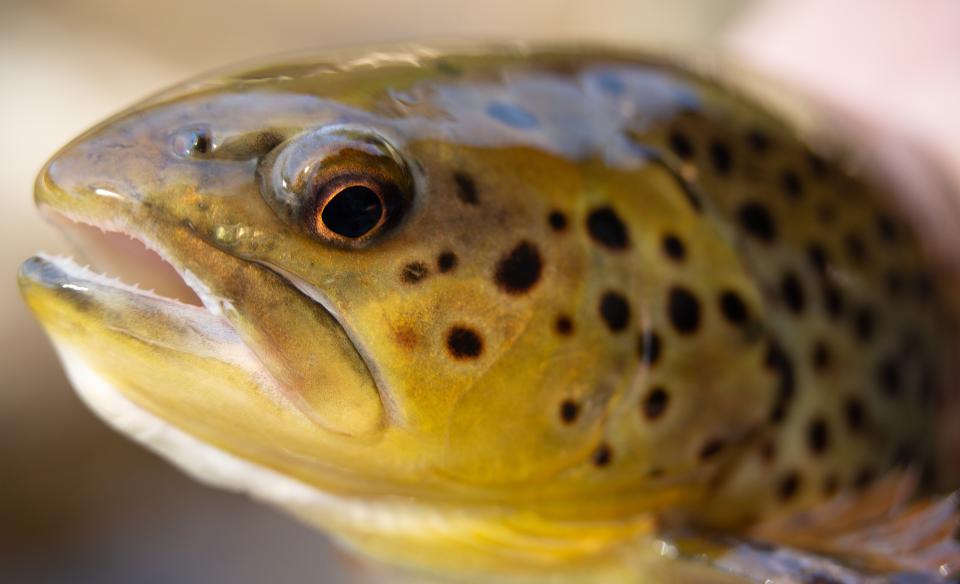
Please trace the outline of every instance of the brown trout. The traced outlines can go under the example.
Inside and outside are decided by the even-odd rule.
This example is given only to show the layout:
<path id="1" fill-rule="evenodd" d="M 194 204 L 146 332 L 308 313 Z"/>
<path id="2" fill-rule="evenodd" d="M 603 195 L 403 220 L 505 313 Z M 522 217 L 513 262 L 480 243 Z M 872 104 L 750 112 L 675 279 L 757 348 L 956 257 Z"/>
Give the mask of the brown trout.
<path id="1" fill-rule="evenodd" d="M 960 565 L 949 532 L 957 522 L 950 499 L 906 498 L 956 484 L 938 420 L 946 409 L 953 337 L 932 263 L 880 180 L 809 144 L 793 127 L 731 88 L 685 68 L 629 52 L 591 48 L 502 48 L 448 53 L 408 47 L 350 56 L 291 59 L 194 81 L 158 95 L 88 131 L 53 157 L 37 180 L 39 210 L 75 238 L 85 259 L 111 279 L 68 258 L 37 255 L 19 273 L 23 294 L 50 336 L 78 393 L 105 420 L 207 483 L 243 491 L 285 508 L 358 552 L 425 577 L 464 582 L 621 582 L 856 581 L 902 574 L 936 580 Z"/>

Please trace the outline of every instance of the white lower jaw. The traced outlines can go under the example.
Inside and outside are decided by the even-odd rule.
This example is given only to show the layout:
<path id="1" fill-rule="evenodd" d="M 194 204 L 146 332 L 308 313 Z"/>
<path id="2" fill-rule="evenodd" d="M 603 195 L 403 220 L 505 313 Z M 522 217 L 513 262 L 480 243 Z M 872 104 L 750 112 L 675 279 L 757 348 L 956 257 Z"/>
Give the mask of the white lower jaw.
<path id="1" fill-rule="evenodd" d="M 163 457 L 195 479 L 210 486 L 246 494 L 256 499 L 285 509 L 307 523 L 339 535 L 358 532 L 379 537 L 406 537 L 415 532 L 418 537 L 447 536 L 464 528 L 470 521 L 466 515 L 462 517 L 439 512 L 406 499 L 372 501 L 331 495 L 270 469 L 237 457 L 198 439 L 166 422 L 128 399 L 107 379 L 89 366 L 80 354 L 67 343 L 53 339 L 70 381 L 85 404 L 113 428 Z M 349 534 L 344 542 L 353 547 Z"/>

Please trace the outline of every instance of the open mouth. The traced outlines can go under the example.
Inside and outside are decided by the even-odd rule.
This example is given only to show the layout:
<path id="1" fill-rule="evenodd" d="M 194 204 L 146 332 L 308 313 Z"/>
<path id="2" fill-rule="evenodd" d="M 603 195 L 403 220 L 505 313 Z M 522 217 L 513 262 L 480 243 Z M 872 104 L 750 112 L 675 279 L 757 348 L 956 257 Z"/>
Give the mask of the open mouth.
<path id="1" fill-rule="evenodd" d="M 175 267 L 141 239 L 126 232 L 105 229 L 79 220 L 75 220 L 60 212 L 46 209 L 43 215 L 60 230 L 76 249 L 77 258 L 47 258 L 56 263 L 87 263 L 86 273 L 99 276 L 102 284 L 109 282 L 128 291 L 149 294 L 192 306 L 203 307 L 204 303 Z"/>

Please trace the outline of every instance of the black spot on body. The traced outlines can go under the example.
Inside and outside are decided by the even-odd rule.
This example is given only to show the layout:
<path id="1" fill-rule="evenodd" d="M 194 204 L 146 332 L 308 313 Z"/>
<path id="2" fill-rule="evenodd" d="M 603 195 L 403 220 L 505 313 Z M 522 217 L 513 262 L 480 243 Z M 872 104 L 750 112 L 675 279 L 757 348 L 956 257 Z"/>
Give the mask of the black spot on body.
<path id="1" fill-rule="evenodd" d="M 543 264 L 539 251 L 535 245 L 527 241 L 522 241 L 500 259 L 496 267 L 494 277 L 498 287 L 508 294 L 515 295 L 525 293 L 535 286 L 539 280 L 542 272 Z"/>
<path id="2" fill-rule="evenodd" d="M 458 261 L 456 254 L 450 251 L 445 251 L 440 254 L 437 259 L 437 267 L 439 272 L 446 273 L 451 271 L 456 268 Z"/>
<path id="3" fill-rule="evenodd" d="M 692 159 L 695 153 L 693 145 L 688 137 L 683 133 L 677 130 L 673 130 L 669 135 L 668 140 L 670 148 L 676 156 L 684 160 Z"/>
<path id="4" fill-rule="evenodd" d="M 839 318 L 843 315 L 844 307 L 844 299 L 841 291 L 837 286 L 828 283 L 823 286 L 823 301 L 825 310 L 830 317 L 835 320 Z"/>
<path id="5" fill-rule="evenodd" d="M 548 218 L 548 223 L 553 230 L 559 232 L 564 231 L 566 228 L 568 223 L 566 215 L 562 212 L 554 210 L 549 213 Z"/>
<path id="6" fill-rule="evenodd" d="M 569 424 L 575 422 L 579 415 L 580 411 L 580 407 L 578 403 L 571 399 L 567 399 L 560 403 L 559 413 L 562 423 Z"/>
<path id="7" fill-rule="evenodd" d="M 867 248 L 862 238 L 857 233 L 849 233 L 845 238 L 845 245 L 847 252 L 847 254 L 855 264 L 861 264 L 867 260 Z"/>
<path id="8" fill-rule="evenodd" d="M 828 167 L 823 158 L 813 153 L 809 153 L 807 157 L 808 165 L 815 176 L 822 178 L 828 173 Z"/>
<path id="9" fill-rule="evenodd" d="M 857 474 L 854 479 L 853 484 L 854 488 L 861 490 L 865 489 L 871 485 L 875 478 L 875 472 L 869 468 L 862 468 Z"/>
<path id="10" fill-rule="evenodd" d="M 824 371 L 830 366 L 832 359 L 831 353 L 829 348 L 824 341 L 819 341 L 815 343 L 812 354 L 811 361 L 814 368 L 819 371 Z"/>
<path id="11" fill-rule="evenodd" d="M 760 203 L 756 202 L 749 202 L 741 205 L 738 210 L 737 214 L 740 225 L 743 230 L 750 235 L 766 243 L 772 242 L 776 237 L 776 229 L 772 218 L 766 207 Z"/>
<path id="12" fill-rule="evenodd" d="M 612 460 L 612 451 L 609 445 L 605 443 L 598 446 L 593 452 L 592 459 L 593 464 L 598 467 L 604 467 L 610 464 Z"/>
<path id="13" fill-rule="evenodd" d="M 569 336 L 573 331 L 573 323 L 569 316 L 563 315 L 559 315 L 554 322 L 554 329 L 556 333 L 562 336 Z"/>
<path id="14" fill-rule="evenodd" d="M 401 279 L 406 283 L 411 284 L 419 282 L 425 278 L 428 275 L 429 271 L 426 265 L 421 262 L 412 262 L 403 267 L 401 274 Z"/>
<path id="15" fill-rule="evenodd" d="M 699 456 L 700 460 L 705 461 L 711 459 L 721 452 L 725 445 L 723 441 L 715 438 L 707 441 L 701 448 L 699 452 Z"/>
<path id="16" fill-rule="evenodd" d="M 673 234 L 665 234 L 662 240 L 662 248 L 665 255 L 669 258 L 678 262 L 684 261 L 686 253 L 684 244 L 678 237 Z"/>
<path id="17" fill-rule="evenodd" d="M 805 294 L 801 282 L 794 272 L 787 272 L 782 278 L 780 286 L 780 294 L 789 310 L 795 314 L 799 314 L 803 312 L 805 305 Z"/>
<path id="18" fill-rule="evenodd" d="M 777 395 L 770 416 L 770 420 L 775 423 L 780 421 L 785 417 L 787 408 L 795 392 L 796 386 L 795 370 L 791 359 L 778 343 L 774 341 L 769 344 L 766 356 L 766 366 L 777 374 L 778 381 L 777 386 Z"/>
<path id="19" fill-rule="evenodd" d="M 760 154 L 767 152 L 770 148 L 770 139 L 762 130 L 754 129 L 747 132 L 746 139 L 747 143 L 753 152 Z"/>
<path id="20" fill-rule="evenodd" d="M 863 429 L 866 423 L 866 414 L 864 405 L 858 398 L 848 398 L 844 405 L 844 416 L 848 427 L 852 432 L 857 432 Z"/>
<path id="21" fill-rule="evenodd" d="M 720 306 L 721 312 L 726 320 L 730 323 L 739 326 L 745 324 L 749 318 L 749 312 L 745 304 L 738 293 L 734 291 L 728 290 L 722 293 L 720 297 Z"/>
<path id="22" fill-rule="evenodd" d="M 896 359 L 891 357 L 883 360 L 877 365 L 876 376 L 877 382 L 883 393 L 890 397 L 895 397 L 900 394 L 902 387 L 902 374 Z"/>
<path id="23" fill-rule="evenodd" d="M 605 206 L 592 210 L 587 219 L 588 232 L 594 241 L 614 251 L 621 251 L 629 247 L 629 238 L 626 227 L 615 211 L 611 207 Z"/>
<path id="24" fill-rule="evenodd" d="M 823 247 L 818 244 L 814 243 L 807 246 L 807 256 L 811 266 L 819 275 L 824 276 L 826 275 L 829 261 L 827 254 Z"/>
<path id="25" fill-rule="evenodd" d="M 710 143 L 709 151 L 710 159 L 714 169 L 718 175 L 728 175 L 732 169 L 733 164 L 732 155 L 729 146 L 723 142 L 716 140 Z"/>
<path id="26" fill-rule="evenodd" d="M 898 233 L 896 223 L 888 216 L 881 214 L 876 217 L 876 228 L 881 240 L 887 243 L 895 243 L 898 238 Z"/>
<path id="27" fill-rule="evenodd" d="M 657 386 L 650 390 L 642 402 L 642 410 L 645 418 L 649 420 L 654 420 L 660 418 L 665 412 L 669 404 L 670 399 L 669 395 L 664 388 Z"/>
<path id="28" fill-rule="evenodd" d="M 803 193 L 803 183 L 797 174 L 791 170 L 784 170 L 780 176 L 780 186 L 784 193 L 791 199 L 797 199 L 801 197 Z"/>
<path id="29" fill-rule="evenodd" d="M 638 335 L 637 340 L 637 351 L 641 361 L 645 363 L 649 366 L 655 365 L 659 359 L 662 349 L 662 345 L 660 337 L 655 331 L 647 331 Z"/>
<path id="30" fill-rule="evenodd" d="M 801 480 L 798 473 L 791 471 L 784 475 L 780 480 L 778 484 L 778 496 L 782 502 L 786 502 L 792 499 L 797 493 L 801 485 Z"/>
<path id="31" fill-rule="evenodd" d="M 817 417 L 810 422 L 807 432 L 807 441 L 808 447 L 813 454 L 820 455 L 826 451 L 829 445 L 829 427 L 825 419 L 821 417 Z"/>
<path id="32" fill-rule="evenodd" d="M 630 309 L 629 304 L 625 298 L 618 292 L 608 291 L 603 294 L 599 307 L 600 314 L 610 331 L 616 333 L 621 332 L 626 329 L 629 323 L 630 315 Z"/>
<path id="33" fill-rule="evenodd" d="M 876 318 L 872 309 L 868 307 L 862 307 L 858 309 L 854 315 L 853 325 L 855 337 L 862 342 L 867 342 L 872 338 L 876 327 Z"/>
<path id="34" fill-rule="evenodd" d="M 668 304 L 668 313 L 669 319 L 676 331 L 682 334 L 692 334 L 699 328 L 701 317 L 700 303 L 694 294 L 682 286 L 675 286 L 669 291 Z"/>
<path id="35" fill-rule="evenodd" d="M 475 181 L 471 176 L 463 172 L 455 172 L 453 176 L 457 187 L 457 197 L 463 202 L 470 205 L 479 205 L 479 200 L 478 193 Z"/>
<path id="36" fill-rule="evenodd" d="M 483 341 L 479 334 L 473 329 L 463 326 L 458 325 L 451 328 L 448 333 L 446 341 L 448 349 L 455 358 L 462 359 L 471 359 L 479 357 L 483 350 Z"/>

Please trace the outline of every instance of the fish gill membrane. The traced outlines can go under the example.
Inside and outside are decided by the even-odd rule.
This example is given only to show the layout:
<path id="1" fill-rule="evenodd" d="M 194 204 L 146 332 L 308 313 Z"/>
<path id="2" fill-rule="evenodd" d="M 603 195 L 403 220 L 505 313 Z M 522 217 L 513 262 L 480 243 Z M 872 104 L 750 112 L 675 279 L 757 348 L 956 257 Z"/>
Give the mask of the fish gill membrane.
<path id="1" fill-rule="evenodd" d="M 24 263 L 19 276 L 23 297 L 45 327 L 81 399 L 107 422 L 209 485 L 245 492 L 287 510 L 358 552 L 404 570 L 409 577 L 459 582 L 618 582 L 859 581 L 902 577 L 938 581 L 956 568 L 957 546 L 947 541 L 957 515 L 949 503 L 908 505 L 893 487 L 937 465 L 936 428 L 926 421 L 948 368 L 934 348 L 945 337 L 934 293 L 907 227 L 889 218 L 884 197 L 812 151 L 785 125 L 729 89 L 663 60 L 606 48 L 512 46 L 449 54 L 418 46 L 330 58 L 298 57 L 197 80 L 159 94 L 91 130 L 61 150 L 41 172 L 34 195 L 42 213 L 66 232 L 92 267 L 42 253 Z M 832 237 L 819 224 L 848 216 L 850 260 L 808 239 Z M 846 523 L 801 520 L 830 501 Z M 901 271 L 916 274 L 918 301 L 880 297 L 904 294 Z M 892 261 L 898 278 L 862 264 L 874 252 Z M 882 396 L 845 395 L 849 388 L 875 384 L 878 358 Z M 906 351 L 901 364 L 884 353 L 898 339 L 926 349 Z M 810 316 L 814 288 L 822 288 L 825 306 Z M 801 355 L 808 343 L 816 346 L 811 367 Z M 905 452 L 911 467 L 896 470 Z"/>

